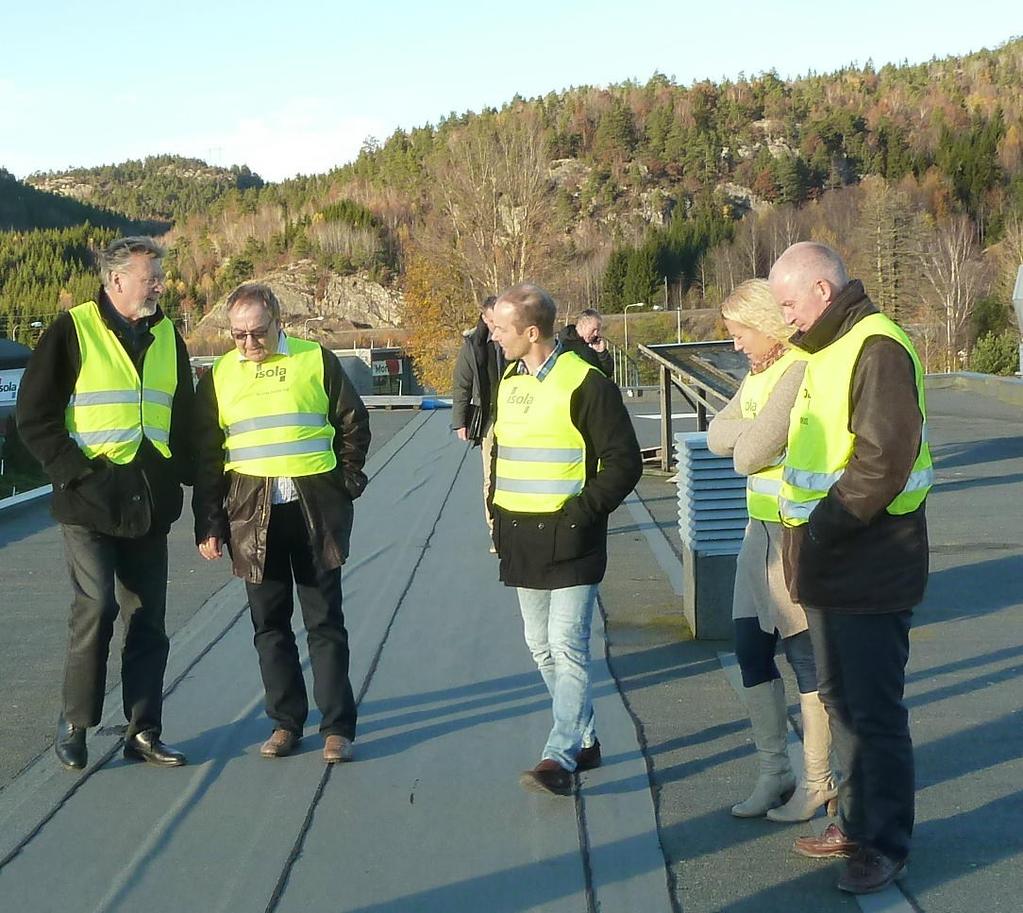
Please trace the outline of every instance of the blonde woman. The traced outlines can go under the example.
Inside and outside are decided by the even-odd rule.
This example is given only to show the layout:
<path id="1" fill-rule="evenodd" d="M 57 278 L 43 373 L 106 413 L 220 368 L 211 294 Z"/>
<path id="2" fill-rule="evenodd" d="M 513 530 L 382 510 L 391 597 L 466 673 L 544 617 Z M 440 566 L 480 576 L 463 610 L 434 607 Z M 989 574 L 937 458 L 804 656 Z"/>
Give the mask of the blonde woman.
<path id="1" fill-rule="evenodd" d="M 749 521 L 737 563 L 733 603 L 735 647 L 743 685 L 742 697 L 749 712 L 760 765 L 759 777 L 751 795 L 730 810 L 737 818 L 767 816 L 770 820 L 790 822 L 809 820 L 823 804 L 833 801 L 837 794 L 830 769 L 830 733 L 825 710 L 818 696 L 813 653 L 804 610 L 790 600 L 784 579 L 782 560 L 782 532 L 778 504 L 782 459 L 786 444 L 790 413 L 803 377 L 806 355 L 787 345 L 791 332 L 766 281 L 755 278 L 739 285 L 722 305 L 722 316 L 736 348 L 750 359 L 750 371 L 734 397 L 709 424 L 708 445 L 715 454 L 732 456 L 736 471 L 747 476 L 747 502 Z M 795 674 L 800 695 L 806 779 L 797 786 L 786 749 L 786 704 L 783 684 L 774 658 L 779 639 Z"/>

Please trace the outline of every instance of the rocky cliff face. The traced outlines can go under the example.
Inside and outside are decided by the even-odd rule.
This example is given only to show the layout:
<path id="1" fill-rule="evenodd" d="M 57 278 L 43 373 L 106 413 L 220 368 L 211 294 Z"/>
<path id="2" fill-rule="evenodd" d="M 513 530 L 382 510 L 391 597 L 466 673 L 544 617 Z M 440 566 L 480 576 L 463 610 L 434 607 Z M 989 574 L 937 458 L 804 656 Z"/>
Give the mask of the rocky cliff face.
<path id="1" fill-rule="evenodd" d="M 273 289 L 280 302 L 285 329 L 299 335 L 314 337 L 324 342 L 341 344 L 346 338 L 350 341 L 354 332 L 370 328 L 396 328 L 400 326 L 401 293 L 359 276 L 324 275 L 322 269 L 310 260 L 302 260 L 259 278 Z M 191 336 L 198 344 L 226 338 L 228 327 L 224 296 L 199 323 Z"/>

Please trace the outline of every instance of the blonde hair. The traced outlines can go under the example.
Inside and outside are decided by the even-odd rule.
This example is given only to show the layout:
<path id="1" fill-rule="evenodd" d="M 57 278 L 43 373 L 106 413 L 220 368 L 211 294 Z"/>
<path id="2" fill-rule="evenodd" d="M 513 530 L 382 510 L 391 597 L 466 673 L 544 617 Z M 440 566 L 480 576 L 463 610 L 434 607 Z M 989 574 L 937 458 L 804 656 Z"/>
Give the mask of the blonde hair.
<path id="1" fill-rule="evenodd" d="M 795 329 L 785 321 L 780 307 L 766 280 L 754 278 L 746 281 L 737 286 L 721 305 L 722 318 L 742 324 L 786 344 Z"/>

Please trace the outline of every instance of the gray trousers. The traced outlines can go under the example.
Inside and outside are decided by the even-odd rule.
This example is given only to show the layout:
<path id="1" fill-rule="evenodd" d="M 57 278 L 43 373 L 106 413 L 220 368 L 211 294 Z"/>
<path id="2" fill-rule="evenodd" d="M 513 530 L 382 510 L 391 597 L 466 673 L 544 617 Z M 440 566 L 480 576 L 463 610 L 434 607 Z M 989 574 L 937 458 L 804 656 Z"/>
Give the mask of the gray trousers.
<path id="1" fill-rule="evenodd" d="M 79 726 L 95 726 L 101 721 L 106 681 L 106 669 L 115 620 L 120 613 L 124 624 L 121 669 L 124 714 L 128 722 L 127 737 L 143 731 L 161 732 L 163 680 L 169 648 L 165 627 L 166 593 L 168 567 L 166 534 L 150 535 L 136 539 L 112 537 L 81 526 L 63 525 L 65 553 L 73 593 L 63 691 L 63 711 L 66 719 Z"/>

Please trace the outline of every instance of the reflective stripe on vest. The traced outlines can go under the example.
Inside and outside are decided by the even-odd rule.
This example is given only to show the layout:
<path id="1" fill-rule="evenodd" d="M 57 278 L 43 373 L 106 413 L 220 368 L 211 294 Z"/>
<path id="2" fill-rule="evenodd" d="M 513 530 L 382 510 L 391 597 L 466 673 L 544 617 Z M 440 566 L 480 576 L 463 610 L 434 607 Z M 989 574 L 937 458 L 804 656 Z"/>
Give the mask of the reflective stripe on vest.
<path id="1" fill-rule="evenodd" d="M 225 433 L 225 470 L 261 477 L 299 477 L 329 472 L 338 464 L 333 445 L 335 430 L 328 420 L 329 400 L 323 384 L 323 356 L 318 343 L 287 336 L 288 354 L 276 354 L 259 363 L 241 359 L 234 350 L 218 358 L 213 367 L 213 379 L 218 403 L 220 424 Z"/>
<path id="2" fill-rule="evenodd" d="M 854 450 L 855 436 L 849 429 L 849 403 L 853 372 L 863 346 L 869 337 L 882 336 L 893 339 L 905 348 L 913 363 L 920 411 L 923 418 L 920 449 L 905 486 L 886 508 L 889 515 L 909 514 L 922 504 L 935 479 L 927 439 L 926 410 L 922 367 L 910 340 L 903 330 L 882 314 L 872 314 L 858 322 L 843 336 L 810 358 L 790 421 L 788 444 L 779 503 L 782 521 L 791 526 L 805 524 L 813 510 L 842 476 Z"/>
<path id="3" fill-rule="evenodd" d="M 593 368 L 571 351 L 559 355 L 554 365 L 541 382 L 529 374 L 517 375 L 513 364 L 499 386 L 495 436 L 497 448 L 494 503 L 503 509 L 524 513 L 550 513 L 559 510 L 568 499 L 579 494 L 585 485 L 586 463 L 585 442 L 579 430 L 572 424 L 570 408 L 572 395 Z"/>
<path id="4" fill-rule="evenodd" d="M 739 393 L 742 418 L 753 420 L 765 406 L 776 384 L 795 362 L 807 360 L 807 354 L 796 349 L 789 349 L 766 369 L 756 374 L 748 374 L 744 379 Z M 781 491 L 782 466 L 784 459 L 783 453 L 774 466 L 766 467 L 747 477 L 747 512 L 750 517 L 767 522 L 780 522 L 778 498 Z"/>
<path id="5" fill-rule="evenodd" d="M 81 353 L 81 368 L 65 413 L 65 427 L 88 458 L 102 456 L 115 463 L 126 464 L 134 458 L 145 436 L 164 457 L 170 457 L 170 437 L 171 409 L 177 385 L 177 348 L 172 323 L 164 317 L 151 328 L 154 340 L 145 353 L 141 381 L 134 364 L 115 335 L 105 323 L 96 302 L 87 302 L 70 310 Z"/>

